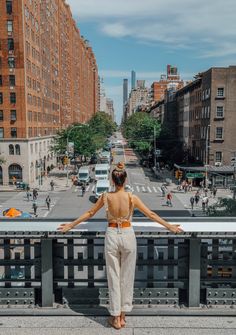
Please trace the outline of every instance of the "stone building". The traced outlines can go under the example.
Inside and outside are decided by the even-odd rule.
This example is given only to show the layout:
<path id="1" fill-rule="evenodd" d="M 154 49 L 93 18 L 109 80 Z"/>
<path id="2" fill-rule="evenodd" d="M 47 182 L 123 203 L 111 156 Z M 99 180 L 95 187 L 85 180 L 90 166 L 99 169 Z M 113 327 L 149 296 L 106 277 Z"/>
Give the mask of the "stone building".
<path id="1" fill-rule="evenodd" d="M 18 181 L 33 183 L 46 172 L 48 167 L 55 163 L 55 157 L 50 149 L 53 143 L 53 138 L 58 130 L 76 122 L 87 122 L 98 109 L 99 100 L 98 85 L 98 71 L 94 54 L 88 42 L 81 37 L 69 7 L 64 0 L 37 1 L 33 0 L 0 1 L 0 139 L 0 154 L 6 161 L 0 168 L 0 184 L 12 183 L 13 177 Z"/>

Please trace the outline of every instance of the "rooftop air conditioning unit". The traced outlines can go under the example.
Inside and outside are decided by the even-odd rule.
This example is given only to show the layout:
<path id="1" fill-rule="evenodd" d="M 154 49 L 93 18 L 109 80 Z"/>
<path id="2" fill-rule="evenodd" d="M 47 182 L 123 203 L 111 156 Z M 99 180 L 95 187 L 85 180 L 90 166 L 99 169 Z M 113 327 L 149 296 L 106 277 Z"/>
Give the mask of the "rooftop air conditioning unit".
<path id="1" fill-rule="evenodd" d="M 218 167 L 222 166 L 222 162 L 215 162 L 215 166 Z"/>

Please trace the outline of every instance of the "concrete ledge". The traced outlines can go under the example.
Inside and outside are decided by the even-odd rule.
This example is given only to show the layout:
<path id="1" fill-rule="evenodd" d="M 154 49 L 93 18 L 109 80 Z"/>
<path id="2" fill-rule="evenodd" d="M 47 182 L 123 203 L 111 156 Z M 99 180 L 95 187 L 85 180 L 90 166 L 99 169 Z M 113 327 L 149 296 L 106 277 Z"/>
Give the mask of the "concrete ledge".
<path id="1" fill-rule="evenodd" d="M 158 316 L 174 317 L 175 316 L 188 317 L 192 316 L 197 317 L 211 317 L 218 316 L 227 317 L 236 316 L 236 308 L 233 306 L 216 306 L 208 308 L 204 307 L 196 308 L 179 307 L 167 306 L 161 306 L 153 308 L 145 307 L 147 308 L 141 307 L 135 307 L 131 313 L 129 313 L 129 316 L 147 317 Z M 0 307 L 0 316 L 67 316 L 88 316 L 96 317 L 100 316 L 107 317 L 109 314 L 106 308 L 102 307 L 93 308 L 77 306 L 70 307 L 59 305 L 52 308 L 31 307 L 21 306 L 16 307 L 14 306 L 10 307 L 4 306 Z"/>

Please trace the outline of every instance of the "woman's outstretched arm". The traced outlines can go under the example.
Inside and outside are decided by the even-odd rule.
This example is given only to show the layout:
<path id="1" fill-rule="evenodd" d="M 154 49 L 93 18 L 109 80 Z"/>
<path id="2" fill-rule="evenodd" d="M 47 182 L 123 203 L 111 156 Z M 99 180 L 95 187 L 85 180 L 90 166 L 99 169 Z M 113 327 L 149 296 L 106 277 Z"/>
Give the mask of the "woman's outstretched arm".
<path id="1" fill-rule="evenodd" d="M 140 199 L 140 198 L 134 195 L 133 196 L 133 201 L 134 207 L 139 209 L 142 213 L 153 221 L 154 221 L 160 224 L 172 232 L 177 233 L 179 233 L 183 231 L 180 227 L 179 225 L 174 225 L 170 224 L 159 216 L 154 212 L 149 209 Z"/>
<path id="2" fill-rule="evenodd" d="M 89 210 L 87 211 L 74 221 L 70 223 L 66 224 L 61 224 L 57 229 L 64 233 L 74 228 L 74 227 L 82 222 L 86 221 L 90 218 L 94 216 L 103 206 L 104 205 L 103 194 L 99 197 L 99 198 L 95 205 Z"/>

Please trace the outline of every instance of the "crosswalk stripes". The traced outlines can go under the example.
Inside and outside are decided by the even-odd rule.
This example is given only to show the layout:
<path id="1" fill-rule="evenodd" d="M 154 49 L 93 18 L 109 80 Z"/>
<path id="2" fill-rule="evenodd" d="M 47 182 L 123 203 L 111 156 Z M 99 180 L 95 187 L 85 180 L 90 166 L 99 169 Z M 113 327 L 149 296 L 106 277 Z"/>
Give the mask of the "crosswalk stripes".
<path id="1" fill-rule="evenodd" d="M 133 187 L 134 192 L 139 193 L 161 193 L 161 190 L 158 188 L 154 186 L 148 185 L 150 186 L 133 185 L 134 186 L 130 185 Z M 87 186 L 86 191 L 87 192 L 93 192 L 95 189 L 95 184 L 91 184 Z M 75 193 L 80 192 L 80 187 L 76 187 L 73 192 Z"/>

